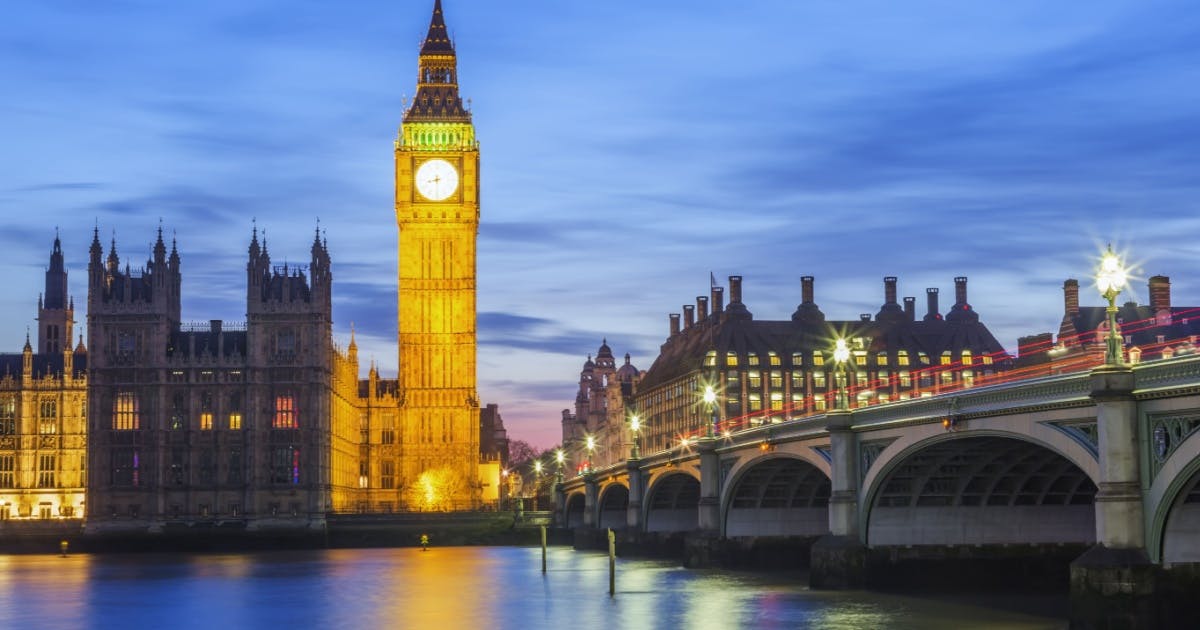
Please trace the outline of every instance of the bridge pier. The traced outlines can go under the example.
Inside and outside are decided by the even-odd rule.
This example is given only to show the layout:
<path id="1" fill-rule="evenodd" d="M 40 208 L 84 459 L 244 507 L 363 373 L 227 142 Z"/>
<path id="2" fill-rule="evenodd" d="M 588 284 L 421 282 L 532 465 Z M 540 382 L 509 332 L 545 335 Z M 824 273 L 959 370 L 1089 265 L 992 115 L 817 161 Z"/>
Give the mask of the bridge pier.
<path id="1" fill-rule="evenodd" d="M 828 507 L 830 533 L 817 540 L 812 547 L 810 559 L 810 584 L 811 588 L 836 589 L 864 588 L 866 581 L 867 549 L 862 541 L 858 516 L 858 474 L 857 437 L 851 430 L 853 416 L 850 410 L 835 410 L 828 412 L 826 425 L 831 441 L 831 494 Z"/>
<path id="2" fill-rule="evenodd" d="M 633 457 L 626 461 L 628 480 L 628 501 L 626 515 L 626 524 L 629 532 L 636 538 L 642 530 L 642 472 L 640 468 L 640 459 Z"/>
<path id="3" fill-rule="evenodd" d="M 597 514 L 598 484 L 595 474 L 590 470 L 583 474 L 585 490 L 585 499 L 583 523 L 585 529 L 591 529 L 597 527 Z"/>
<path id="4" fill-rule="evenodd" d="M 1137 403 L 1133 396 L 1135 381 L 1132 369 L 1122 365 L 1104 365 L 1091 373 L 1091 397 L 1096 403 L 1100 481 L 1095 499 L 1096 544 L 1071 564 L 1071 625 L 1080 628 L 1124 628 L 1159 627 L 1157 594 L 1159 567 L 1152 563 L 1146 549 L 1140 471 Z"/>

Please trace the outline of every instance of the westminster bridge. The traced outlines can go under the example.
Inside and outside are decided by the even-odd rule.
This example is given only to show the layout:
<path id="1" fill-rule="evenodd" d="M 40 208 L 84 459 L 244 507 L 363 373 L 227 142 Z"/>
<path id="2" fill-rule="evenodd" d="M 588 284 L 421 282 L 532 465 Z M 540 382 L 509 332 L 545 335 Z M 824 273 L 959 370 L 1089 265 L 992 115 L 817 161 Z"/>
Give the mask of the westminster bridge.
<path id="1" fill-rule="evenodd" d="M 1036 555 L 1057 548 L 1084 552 L 1070 564 L 1073 608 L 1088 607 L 1097 615 L 1141 615 L 1173 576 L 1200 574 L 1200 355 L 1127 366 L 1103 366 L 1086 372 L 1033 379 L 803 418 L 693 441 L 565 480 L 555 490 L 556 520 L 579 533 L 612 527 L 628 540 L 686 531 L 690 550 L 708 543 L 785 537 L 812 538 L 810 577 L 813 587 L 838 588 L 872 584 L 870 558 L 882 552 L 919 558 L 923 549 L 944 558 L 950 549 L 973 550 L 968 556 L 985 558 L 987 548 L 1024 549 Z"/>

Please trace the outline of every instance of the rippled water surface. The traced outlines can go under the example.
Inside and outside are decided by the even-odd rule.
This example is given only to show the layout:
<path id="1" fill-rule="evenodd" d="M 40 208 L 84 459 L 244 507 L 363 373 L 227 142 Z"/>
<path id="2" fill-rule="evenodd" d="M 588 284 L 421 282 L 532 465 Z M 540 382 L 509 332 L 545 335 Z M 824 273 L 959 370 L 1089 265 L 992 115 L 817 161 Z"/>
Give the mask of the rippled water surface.
<path id="1" fill-rule="evenodd" d="M 669 628 L 724 629 L 735 628 L 909 628 L 926 630 L 969 628 L 1064 628 L 1063 618 L 1010 612 L 995 606 L 1013 603 L 998 597 L 985 603 L 860 592 L 809 591 L 796 576 L 687 570 L 667 562 L 617 559 L 617 595 L 608 596 L 608 559 L 605 555 L 554 548 L 549 550 L 547 574 L 540 573 L 540 549 L 504 547 L 432 548 L 427 553 L 416 549 L 330 550 L 227 555 L 0 556 L 0 627 L 11 628 L 407 628 L 443 630 L 486 628 L 516 629 Z"/>

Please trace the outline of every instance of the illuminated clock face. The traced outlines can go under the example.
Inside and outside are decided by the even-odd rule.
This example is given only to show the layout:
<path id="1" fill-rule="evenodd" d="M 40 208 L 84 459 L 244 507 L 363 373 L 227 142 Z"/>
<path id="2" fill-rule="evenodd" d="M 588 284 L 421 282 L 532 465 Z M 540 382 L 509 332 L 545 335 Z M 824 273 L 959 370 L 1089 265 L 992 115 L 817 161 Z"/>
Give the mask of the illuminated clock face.
<path id="1" fill-rule="evenodd" d="M 441 201 L 447 199 L 456 192 L 459 182 L 459 176 L 454 166 L 445 160 L 439 159 L 434 159 L 423 162 L 416 171 L 416 186 L 422 196 L 432 201 Z"/>

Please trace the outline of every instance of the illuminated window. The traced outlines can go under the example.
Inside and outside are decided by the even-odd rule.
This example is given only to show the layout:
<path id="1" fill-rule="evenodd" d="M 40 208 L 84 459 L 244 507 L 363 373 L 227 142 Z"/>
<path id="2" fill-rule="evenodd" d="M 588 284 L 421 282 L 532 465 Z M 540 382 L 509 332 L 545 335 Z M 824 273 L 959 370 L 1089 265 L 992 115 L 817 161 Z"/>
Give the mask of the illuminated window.
<path id="1" fill-rule="evenodd" d="M 241 430 L 243 425 L 242 398 L 240 392 L 235 392 L 229 395 L 228 405 L 227 428 L 230 430 Z"/>
<path id="2" fill-rule="evenodd" d="M 781 359 L 779 355 L 773 351 L 768 352 L 769 362 L 770 366 L 781 366 Z"/>
<path id="3" fill-rule="evenodd" d="M 15 488 L 15 455 L 9 454 L 0 455 L 0 488 Z"/>
<path id="4" fill-rule="evenodd" d="M 819 412 L 826 411 L 826 400 L 825 395 L 819 394 L 813 397 L 814 403 L 814 410 Z"/>
<path id="5" fill-rule="evenodd" d="M 910 372 L 906 371 L 900 371 L 899 374 L 899 382 L 900 386 L 906 388 L 911 387 L 912 383 L 911 379 Z"/>
<path id="6" fill-rule="evenodd" d="M 897 354 L 897 362 L 899 366 L 909 366 L 909 356 L 907 350 L 900 350 Z"/>
<path id="7" fill-rule="evenodd" d="M 716 367 L 716 350 L 711 350 L 706 353 L 704 364 L 707 367 Z"/>
<path id="8" fill-rule="evenodd" d="M 382 418 L 381 439 L 381 444 L 393 444 L 395 441 L 395 414 L 384 414 Z"/>
<path id="9" fill-rule="evenodd" d="M 812 354 L 812 362 L 813 366 L 824 366 L 824 359 L 822 351 L 814 351 Z"/>
<path id="10" fill-rule="evenodd" d="M 783 379 L 782 372 L 778 371 L 772 371 L 770 374 L 770 386 L 773 388 L 783 388 Z"/>
<path id="11" fill-rule="evenodd" d="M 865 352 L 858 351 L 854 353 L 854 361 L 855 365 L 862 366 L 867 365 L 867 357 Z"/>
<path id="12" fill-rule="evenodd" d="M 919 363 L 925 365 L 929 365 L 930 361 L 928 355 L 924 352 L 918 352 L 918 359 Z"/>
<path id="13" fill-rule="evenodd" d="M 942 353 L 940 359 L 940 365 L 952 365 L 952 357 L 951 352 L 947 350 Z"/>
<path id="14" fill-rule="evenodd" d="M 825 372 L 813 372 L 813 384 L 814 388 L 821 389 L 826 387 L 826 376 Z"/>
<path id="15" fill-rule="evenodd" d="M 201 393 L 201 399 L 200 430 L 213 430 L 212 400 L 212 394 L 206 391 Z"/>
<path id="16" fill-rule="evenodd" d="M 43 454 L 38 457 L 37 484 L 37 488 L 52 488 L 56 487 L 57 459 L 55 455 Z"/>
<path id="17" fill-rule="evenodd" d="M 803 354 L 800 352 L 796 352 L 792 354 L 792 367 L 799 367 L 803 365 Z"/>
<path id="18" fill-rule="evenodd" d="M 867 386 L 868 380 L 868 376 L 867 372 L 863 371 L 859 371 L 855 373 L 855 384 L 859 387 L 863 387 Z"/>
<path id="19" fill-rule="evenodd" d="M 961 353 L 962 365 L 972 365 L 972 354 L 970 350 L 963 350 Z"/>
<path id="20" fill-rule="evenodd" d="M 888 358 L 886 352 L 878 352 L 876 358 L 876 362 L 877 366 L 888 366 Z"/>
<path id="21" fill-rule="evenodd" d="M 275 398 L 274 414 L 272 420 L 272 428 L 279 429 L 295 429 L 299 428 L 295 404 L 295 398 L 291 393 L 277 395 Z"/>
<path id="22" fill-rule="evenodd" d="M 0 436 L 5 435 L 15 435 L 16 431 L 16 401 L 14 396 L 4 396 L 0 401 Z"/>
<path id="23" fill-rule="evenodd" d="M 391 460 L 383 460 L 381 463 L 381 468 L 380 487 L 383 489 L 393 489 L 395 486 L 395 463 Z"/>
<path id="24" fill-rule="evenodd" d="M 981 357 L 983 365 L 993 365 L 993 358 L 990 354 L 986 354 Z"/>
<path id="25" fill-rule="evenodd" d="M 885 403 L 889 401 L 889 399 L 888 394 L 884 393 L 880 393 L 878 396 L 878 402 L 881 403 Z"/>
<path id="26" fill-rule="evenodd" d="M 755 393 L 750 393 L 749 396 L 749 411 L 753 412 L 762 410 L 762 401 L 761 394 Z"/>
<path id="27" fill-rule="evenodd" d="M 38 427 L 39 434 L 46 435 L 58 433 L 57 413 L 57 402 L 53 400 L 42 400 L 40 407 L 40 415 Z"/>
<path id="28" fill-rule="evenodd" d="M 726 366 L 735 367 L 738 365 L 738 355 L 734 352 L 727 352 L 726 355 L 726 361 L 725 359 Z"/>
<path id="29" fill-rule="evenodd" d="M 748 386 L 752 389 L 761 389 L 762 383 L 761 373 L 758 371 L 748 371 Z"/>
<path id="30" fill-rule="evenodd" d="M 804 373 L 800 371 L 793 371 L 791 374 L 791 386 L 794 391 L 803 391 L 804 387 Z"/>
<path id="31" fill-rule="evenodd" d="M 140 429 L 140 418 L 139 403 L 135 393 L 126 391 L 116 393 L 113 404 L 113 420 L 112 429 L 117 430 L 135 430 Z"/>
<path id="32" fill-rule="evenodd" d="M 948 385 L 953 383 L 954 377 L 953 373 L 947 371 L 941 372 L 940 377 L 941 384 Z"/>
<path id="33" fill-rule="evenodd" d="M 803 411 L 804 398 L 803 394 L 799 393 L 793 393 L 791 396 L 791 404 L 793 409 L 798 413 Z"/>
<path id="34" fill-rule="evenodd" d="M 962 374 L 962 381 L 964 387 L 970 387 L 974 386 L 974 372 L 971 370 L 964 370 Z"/>
<path id="35" fill-rule="evenodd" d="M 780 392 L 772 392 L 770 395 L 770 406 L 772 411 L 778 411 L 783 409 L 783 394 Z"/>
<path id="36" fill-rule="evenodd" d="M 751 366 L 755 366 L 759 365 L 759 356 L 755 353 L 749 353 L 747 363 Z"/>

